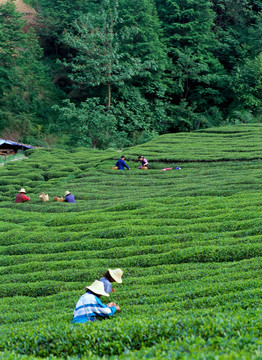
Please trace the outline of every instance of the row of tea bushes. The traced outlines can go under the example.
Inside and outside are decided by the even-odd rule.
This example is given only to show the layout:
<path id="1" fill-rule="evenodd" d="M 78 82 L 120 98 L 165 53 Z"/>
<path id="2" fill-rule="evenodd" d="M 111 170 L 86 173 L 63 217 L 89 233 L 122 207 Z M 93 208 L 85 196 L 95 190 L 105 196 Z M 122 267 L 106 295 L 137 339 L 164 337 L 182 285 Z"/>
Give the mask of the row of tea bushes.
<path id="1" fill-rule="evenodd" d="M 116 252 L 101 253 L 96 255 L 96 253 L 91 254 L 87 251 L 83 250 L 79 250 L 79 246 L 76 251 L 74 249 L 64 253 L 65 252 L 52 253 L 51 255 L 45 254 L 8 255 L 1 255 L 0 260 L 3 266 L 7 266 L 25 263 L 35 261 L 56 261 L 58 258 L 62 261 L 69 260 L 90 259 L 86 262 L 89 264 L 95 264 L 97 260 L 102 264 L 109 264 L 109 267 L 117 263 L 123 267 L 137 266 L 142 268 L 159 265 L 170 264 L 175 264 L 191 262 L 212 262 L 235 261 L 256 257 L 260 257 L 262 252 L 261 244 L 257 243 L 258 244 L 244 244 L 228 246 L 213 246 L 189 247 L 185 249 L 179 249 L 169 250 L 165 252 L 160 252 L 149 249 L 147 253 L 143 254 L 140 250 L 136 251 L 131 249 L 130 253 L 120 258 Z"/>
<path id="2" fill-rule="evenodd" d="M 171 354 L 174 349 L 181 350 L 183 346 L 190 352 L 191 347 L 201 352 L 201 348 L 206 344 L 209 349 L 208 354 L 225 353 L 229 350 L 237 352 L 241 351 L 245 354 L 252 353 L 257 349 L 259 355 L 259 336 L 261 329 L 261 315 L 259 319 L 253 310 L 224 313 L 216 312 L 211 310 L 198 315 L 189 314 L 164 318 L 154 314 L 146 321 L 142 318 L 132 319 L 133 322 L 116 320 L 113 328 L 110 321 L 106 321 L 102 324 L 98 323 L 91 325 L 86 332 L 86 325 L 74 326 L 64 325 L 61 321 L 53 329 L 48 325 L 41 324 L 37 329 L 32 329 L 29 325 L 24 333 L 18 333 L 12 329 L 8 331 L 9 339 L 6 344 L 1 338 L 0 343 L 0 349 L 3 349 L 8 343 L 9 351 L 20 349 L 20 353 L 38 356 L 47 357 L 51 354 L 60 357 L 63 353 L 72 356 L 100 356 L 105 355 L 110 356 L 123 354 L 128 355 L 130 351 L 144 349 L 142 353 L 150 354 L 148 348 L 157 346 L 155 345 L 160 342 L 163 348 L 167 340 L 175 346 L 170 348 Z"/>
<path id="3" fill-rule="evenodd" d="M 161 172 L 158 168 L 144 173 L 135 169 L 128 172 L 115 172 L 108 170 L 109 164 L 105 165 L 90 177 L 83 173 L 81 178 L 76 178 L 75 172 L 45 181 L 38 181 L 26 180 L 25 175 L 16 178 L 17 186 L 11 183 L 15 177 L 11 176 L 8 180 L 10 185 L 0 185 L 2 200 L 7 203 L 0 202 L 1 207 L 9 206 L 14 209 L 19 208 L 27 211 L 50 212 L 72 212 L 72 208 L 66 204 L 53 202 L 52 196 L 63 196 L 65 189 L 70 189 L 77 199 L 77 204 L 75 204 L 74 211 L 84 211 L 96 208 L 101 208 L 108 207 L 123 201 L 129 202 L 133 202 L 143 187 L 143 199 L 154 199 L 156 194 L 152 190 L 152 186 L 156 187 L 158 196 L 163 197 L 175 197 L 179 202 L 179 199 L 190 196 L 229 196 L 240 192 L 253 190 L 259 193 L 260 179 L 259 169 L 261 166 L 261 160 L 253 163 L 241 163 L 236 166 L 234 163 L 227 163 L 227 173 L 225 170 L 226 166 L 221 165 L 212 167 L 210 164 L 204 164 L 201 168 L 196 164 L 188 164 L 183 167 L 182 171 Z M 24 186 L 31 198 L 30 204 L 25 204 L 19 207 L 19 204 L 11 205 L 20 186 Z M 48 193 L 51 200 L 47 203 L 40 203 L 39 194 L 42 192 Z M 30 174 L 30 166 L 26 171 Z M 196 180 L 201 176 L 201 182 Z M 246 174 L 248 168 L 248 178 Z M 128 187 L 126 181 L 128 178 Z"/>
<path id="4" fill-rule="evenodd" d="M 171 134 L 156 138 L 145 144 L 132 148 L 127 151 L 127 155 L 135 157 L 138 154 L 142 154 L 147 157 L 151 157 L 155 161 L 173 162 L 176 161 L 195 161 L 199 162 L 203 161 L 222 160 L 230 160 L 261 159 L 262 155 L 261 144 L 262 139 L 261 132 L 261 124 L 251 125 L 242 125 L 235 127 L 231 133 L 228 126 L 222 131 L 215 130 L 194 132 L 189 134 L 183 133 L 178 133 L 175 137 Z M 228 146 L 230 141 L 230 149 Z"/>
<path id="5" fill-rule="evenodd" d="M 216 129 L 188 134 L 166 135 L 141 146 L 128 149 L 125 153 L 132 170 L 123 172 L 111 170 L 120 153 L 112 150 L 98 151 L 79 149 L 73 151 L 41 149 L 27 151 L 27 159 L 8 164 L 1 168 L 0 199 L 0 359 L 40 358 L 51 359 L 125 359 L 141 358 L 216 359 L 238 354 L 249 360 L 261 357 L 261 344 L 258 335 L 261 331 L 261 289 L 262 281 L 261 256 L 261 153 L 260 144 L 262 127 L 254 125 Z M 124 271 L 123 285 L 113 284 L 117 291 L 110 295 L 110 301 L 118 302 L 122 310 L 110 319 L 92 324 L 71 325 L 73 309 L 85 286 L 100 278 L 107 269 L 121 267 Z M 63 195 L 68 188 L 76 196 L 77 204 L 56 203 L 51 200 L 47 203 L 40 203 L 39 194 L 43 191 L 52 195 Z M 31 197 L 30 203 L 13 204 L 19 186 L 25 186 Z M 137 157 L 140 153 L 147 157 L 152 169 L 143 172 L 135 168 L 138 164 Z M 181 166 L 182 170 L 162 172 L 162 167 Z"/>

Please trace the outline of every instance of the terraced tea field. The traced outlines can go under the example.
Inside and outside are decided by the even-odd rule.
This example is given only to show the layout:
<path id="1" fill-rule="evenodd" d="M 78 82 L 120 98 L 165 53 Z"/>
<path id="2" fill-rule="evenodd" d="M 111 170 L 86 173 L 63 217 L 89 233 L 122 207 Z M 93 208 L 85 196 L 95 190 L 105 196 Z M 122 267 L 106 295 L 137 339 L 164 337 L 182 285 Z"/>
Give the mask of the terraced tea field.
<path id="1" fill-rule="evenodd" d="M 261 304 L 262 266 L 261 221 L 262 145 L 262 123 L 161 136 L 143 145 L 127 149 L 124 153 L 132 170 L 123 172 L 111 170 L 121 153 L 113 150 L 94 151 L 81 148 L 73 151 L 42 149 L 27 152 L 26 159 L 5 164 L 0 170 L 0 359 L 208 359 L 262 359 L 262 308 Z M 124 270 L 123 284 L 115 286 L 116 292 L 110 295 L 110 300 L 120 304 L 121 311 L 109 319 L 87 324 L 71 325 L 73 309 L 84 287 L 100 277 L 107 269 L 120 267 Z M 69 189 L 76 197 L 77 204 L 59 203 L 52 201 L 52 196 L 62 196 Z M 30 203 L 14 204 L 14 197 L 22 185 L 31 197 Z M 146 156 L 151 165 L 149 171 L 137 170 L 139 154 Z M 40 192 L 48 193 L 51 199 L 48 203 L 40 203 Z M 177 166 L 182 169 L 163 172 L 161 168 Z"/>

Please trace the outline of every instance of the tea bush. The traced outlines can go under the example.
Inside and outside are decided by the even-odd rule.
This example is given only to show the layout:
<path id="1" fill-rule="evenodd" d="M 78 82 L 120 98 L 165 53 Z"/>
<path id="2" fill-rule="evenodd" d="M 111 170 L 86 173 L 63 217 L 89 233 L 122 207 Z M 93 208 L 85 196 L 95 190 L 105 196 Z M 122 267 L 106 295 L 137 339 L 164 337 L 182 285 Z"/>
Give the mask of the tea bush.
<path id="1" fill-rule="evenodd" d="M 261 359 L 261 301 L 262 289 L 261 202 L 262 124 L 249 124 L 210 129 L 189 133 L 171 134 L 158 137 L 145 144 L 127 149 L 124 153 L 132 170 L 123 172 L 111 170 L 121 153 L 113 150 L 100 151 L 81 148 L 68 151 L 61 149 L 31 149 L 26 152 L 26 159 L 6 164 L 0 168 L 0 310 L 0 359 L 147 359 Z M 124 270 L 123 285 L 113 284 L 117 292 L 110 294 L 110 301 L 118 302 L 122 310 L 109 319 L 86 324 L 71 325 L 73 309 L 85 286 L 100 278 L 107 269 L 120 267 Z M 53 196 L 63 196 L 67 189 L 76 196 L 76 204 L 53 202 Z M 25 187 L 31 199 L 29 203 L 15 204 L 14 199 L 21 187 Z M 138 170 L 137 157 L 140 153 L 149 160 L 149 171 Z M 50 201 L 42 204 L 39 196 L 41 192 L 49 193 Z M 182 170 L 161 171 L 164 167 L 177 167 Z"/>
<path id="2" fill-rule="evenodd" d="M 123 352 L 148 348 L 156 345 L 156 337 L 162 342 L 168 340 L 176 343 L 175 347 L 178 348 L 185 342 L 190 350 L 190 345 L 196 344 L 196 338 L 198 344 L 210 343 L 210 351 L 221 350 L 221 346 L 226 351 L 229 342 L 237 336 L 239 340 L 238 351 L 253 351 L 259 348 L 259 344 L 258 339 L 261 328 L 259 321 L 251 311 L 248 315 L 243 312 L 241 318 L 234 317 L 234 312 L 227 317 L 225 316 L 229 314 L 213 313 L 204 312 L 202 316 L 196 315 L 176 316 L 164 318 L 155 316 L 146 322 L 139 318 L 130 323 L 127 321 L 115 320 L 115 325 L 113 328 L 110 321 L 104 321 L 101 327 L 100 323 L 92 324 L 87 331 L 83 331 L 87 325 L 73 326 L 66 327 L 63 323 L 57 324 L 55 328 L 43 324 L 35 330 L 27 328 L 26 335 L 17 333 L 12 330 L 8 331 L 9 339 L 8 343 L 9 347 L 9 351 L 16 350 L 18 346 L 21 353 L 44 357 L 51 355 L 59 356 L 62 354 L 67 354 L 71 356 L 96 355 L 121 355 Z M 233 341 L 230 347 L 231 351 L 235 346 L 235 341 Z M 249 337 L 245 336 L 249 333 Z"/>

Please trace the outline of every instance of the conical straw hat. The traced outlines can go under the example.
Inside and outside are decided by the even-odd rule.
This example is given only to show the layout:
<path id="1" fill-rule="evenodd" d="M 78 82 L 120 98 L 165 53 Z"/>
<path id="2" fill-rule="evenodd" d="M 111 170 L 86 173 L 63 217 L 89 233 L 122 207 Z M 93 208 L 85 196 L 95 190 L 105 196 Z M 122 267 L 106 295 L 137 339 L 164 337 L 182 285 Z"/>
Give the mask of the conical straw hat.
<path id="1" fill-rule="evenodd" d="M 109 296 L 109 294 L 104 291 L 104 283 L 100 281 L 96 280 L 89 286 L 87 286 L 84 288 L 90 290 L 94 293 L 100 295 Z"/>
<path id="2" fill-rule="evenodd" d="M 119 268 L 113 270 L 112 269 L 108 269 L 110 276 L 118 283 L 122 283 L 122 279 L 123 271 Z"/>

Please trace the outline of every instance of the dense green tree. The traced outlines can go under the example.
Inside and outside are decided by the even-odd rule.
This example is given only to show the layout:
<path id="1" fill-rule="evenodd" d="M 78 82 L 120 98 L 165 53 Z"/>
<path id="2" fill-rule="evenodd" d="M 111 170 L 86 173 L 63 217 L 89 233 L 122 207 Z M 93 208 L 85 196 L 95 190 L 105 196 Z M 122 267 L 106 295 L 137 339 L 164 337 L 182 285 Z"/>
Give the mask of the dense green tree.
<path id="1" fill-rule="evenodd" d="M 86 13 L 95 7 L 99 2 L 98 0 L 88 0 L 88 4 L 86 0 L 73 0 L 75 1 L 67 0 L 33 0 L 33 4 L 40 14 L 38 18 L 40 26 L 38 30 L 41 35 L 43 39 L 47 41 L 47 52 L 49 47 L 49 51 L 53 51 L 53 45 L 58 51 L 59 44 L 59 40 L 61 35 L 65 29 L 69 29 L 74 21 L 82 15 Z"/>
<path id="2" fill-rule="evenodd" d="M 186 131 L 221 124 L 225 122 L 251 121 L 261 108 L 261 86 L 262 20 L 261 13 L 262 5 L 260 0 L 88 0 L 25 0 L 38 10 L 37 29 L 38 38 L 32 28 L 27 34 L 24 30 L 24 22 L 11 1 L 1 7 L 0 30 L 0 131 L 7 133 L 19 129 L 19 137 L 24 140 L 28 134 L 35 138 L 51 130 L 63 133 L 69 124 L 72 131 L 71 140 L 94 147 L 127 146 L 143 142 L 160 133 L 171 131 Z M 52 106 L 55 102 L 59 116 L 54 119 Z M 103 134 L 104 140 L 96 137 L 96 131 Z M 69 100 L 60 104 L 61 97 Z M 96 119 L 90 120 L 93 115 Z"/>
<path id="3" fill-rule="evenodd" d="M 243 119 L 244 123 L 248 121 L 248 117 L 252 112 L 257 113 L 261 113 L 262 87 L 262 53 L 254 59 L 248 59 L 242 63 L 238 66 L 236 66 L 232 72 L 232 81 L 233 99 L 231 105 L 231 110 L 235 115 L 235 111 L 239 111 L 242 116 L 239 116 L 239 120 Z"/>
<path id="4" fill-rule="evenodd" d="M 223 119 L 229 116 L 234 108 L 241 108 L 250 107 L 252 102 L 258 104 L 259 100 L 255 101 L 254 97 L 259 93 L 256 75 L 259 79 L 257 67 L 249 71 L 248 82 L 245 86 L 241 86 L 242 94 L 240 98 L 235 84 L 247 77 L 247 66 L 253 66 L 255 56 L 261 51 L 261 40 L 258 46 L 261 35 L 259 24 L 261 2 L 257 1 L 205 0 L 195 1 L 167 0 L 155 0 L 163 26 L 169 56 L 172 60 L 172 65 L 169 70 L 170 85 L 169 94 L 172 101 L 172 116 L 174 120 L 170 130 L 182 130 L 220 124 Z M 254 100 L 250 101 L 250 91 Z M 249 100 L 243 102 L 244 98 Z"/>
<path id="5" fill-rule="evenodd" d="M 211 3 L 207 0 L 168 0 L 164 1 L 157 1 L 165 32 L 165 36 L 168 52 L 172 62 L 168 72 L 170 80 L 169 95 L 172 100 L 172 108 L 171 112 L 174 119 L 171 129 L 190 129 L 194 128 L 194 121 L 190 120 L 195 117 L 194 113 L 199 113 L 203 115 L 209 108 L 213 108 L 223 102 L 224 98 L 221 90 L 229 80 L 226 76 L 223 67 L 213 53 L 218 44 L 212 31 L 214 23 L 215 14 L 211 7 Z"/>
<path id="6" fill-rule="evenodd" d="M 123 111 L 123 102 L 129 115 L 123 123 L 127 131 L 127 120 L 130 125 L 130 134 L 134 131 L 142 134 L 141 139 L 148 136 L 149 129 L 154 132 L 162 132 L 166 131 L 167 115 L 166 109 L 167 101 L 165 97 L 167 88 L 165 71 L 168 67 L 168 61 L 167 50 L 162 37 L 162 31 L 154 0 L 121 0 L 119 3 L 119 13 L 125 26 L 135 29 L 135 35 L 129 41 L 122 44 L 123 50 L 139 58 L 144 62 L 149 62 L 150 66 L 144 69 L 128 83 L 118 89 L 118 94 L 117 101 L 118 111 L 124 115 L 120 109 L 120 105 Z M 144 112 L 143 121 L 139 122 L 140 126 L 138 126 L 137 117 L 138 112 Z M 134 101 L 132 106 L 130 99 Z M 127 93 L 132 95 L 128 98 Z M 144 128 L 145 134 L 142 133 Z"/>
<path id="7" fill-rule="evenodd" d="M 48 75 L 47 69 L 41 62 L 42 51 L 38 43 L 35 33 L 31 30 L 27 32 L 24 31 L 25 22 L 21 19 L 21 15 L 16 12 L 14 4 L 10 1 L 0 7 L 1 16 L 0 19 L 0 44 L 1 48 L 0 57 L 0 72 L 1 76 L 0 89 L 0 103 L 1 107 L 0 118 L 0 129 L 3 133 L 8 128 L 8 133 L 16 132 L 16 136 L 22 140 L 31 135 L 38 136 L 42 128 L 47 129 L 49 123 L 52 119 L 52 113 L 50 109 L 50 104 L 52 104 L 50 97 L 55 97 L 55 92 Z"/>
<path id="8" fill-rule="evenodd" d="M 106 108 L 112 110 L 118 120 L 117 127 L 117 144 L 122 138 L 120 146 L 133 144 L 153 136 L 161 127 L 160 122 L 164 122 L 166 116 L 164 108 L 164 98 L 165 86 L 161 78 L 167 63 L 167 59 L 164 46 L 161 42 L 156 30 L 161 30 L 152 1 L 144 0 L 134 9 L 129 3 L 129 10 L 126 9 L 125 3 L 118 4 L 116 0 L 106 0 L 102 2 L 98 13 L 91 13 L 81 16 L 63 36 L 62 40 L 70 52 L 62 63 L 68 72 L 68 76 L 72 83 L 72 90 L 69 95 L 77 103 L 80 98 L 80 91 L 82 103 L 87 97 L 100 96 L 100 104 L 106 104 Z M 160 113 L 161 117 L 157 118 Z"/>
<path id="9" fill-rule="evenodd" d="M 108 110 L 111 106 L 112 90 L 112 86 L 121 85 L 127 80 L 133 77 L 145 68 L 152 66 L 147 60 L 142 63 L 140 57 L 135 57 L 128 53 L 121 51 L 121 42 L 125 42 L 132 34 L 132 29 L 125 27 L 116 32 L 115 29 L 121 20 L 118 16 L 118 5 L 116 0 L 103 0 L 99 14 L 88 14 L 80 17 L 73 27 L 73 31 L 64 33 L 62 41 L 71 48 L 75 50 L 75 55 L 71 55 L 71 58 L 67 57 L 63 64 L 70 69 L 70 78 L 76 86 L 80 87 L 82 91 L 90 87 L 94 87 L 105 86 L 107 90 L 106 94 L 107 102 L 106 106 Z"/>
<path id="10" fill-rule="evenodd" d="M 78 18 L 89 11 L 93 10 L 95 6 L 98 6 L 99 0 L 88 0 L 88 4 L 86 0 L 29 0 L 38 12 L 37 21 L 39 25 L 35 28 L 40 39 L 40 43 L 44 52 L 44 61 L 49 67 L 52 80 L 55 85 L 66 93 L 70 93 L 72 89 L 70 80 L 68 79 L 68 75 L 63 66 L 57 64 L 57 59 L 62 59 L 66 57 L 69 51 L 68 47 L 61 42 L 61 38 L 64 32 L 70 29 Z"/>
<path id="11" fill-rule="evenodd" d="M 114 115 L 101 104 L 99 98 L 89 98 L 78 106 L 68 100 L 69 99 L 63 101 L 62 106 L 54 106 L 54 110 L 56 110 L 58 114 L 58 123 L 66 129 L 65 132 L 69 135 L 70 143 L 71 141 L 78 146 L 90 146 L 96 149 L 97 147 L 102 149 L 107 147 L 116 145 L 115 138 L 116 140 L 116 119 Z"/>
<path id="12" fill-rule="evenodd" d="M 259 55 L 262 51 L 262 44 L 261 40 L 262 36 L 262 5 L 261 1 L 239 0 L 212 0 L 213 8 L 216 14 L 213 32 L 218 40 L 218 45 L 215 50 L 215 54 L 225 69 L 230 80 L 229 84 L 224 89 L 224 96 L 226 100 L 223 106 L 235 117 L 235 111 L 241 110 L 242 114 L 246 110 L 255 113 L 261 108 L 261 69 L 259 69 Z"/>
<path id="13" fill-rule="evenodd" d="M 167 68 L 168 60 L 166 53 L 166 48 L 162 40 L 162 31 L 155 5 L 153 0 L 123 0 L 119 2 L 119 13 L 123 23 L 126 27 L 133 28 L 135 31 L 134 35 L 130 41 L 123 43 L 122 47 L 126 52 L 130 53 L 134 56 L 140 58 L 144 61 L 149 61 L 153 66 L 145 70 L 139 74 L 141 78 L 146 79 L 152 84 L 152 80 L 161 81 L 162 72 Z M 143 84 L 141 80 L 141 86 L 147 86 L 147 84 Z M 160 85 L 156 85 L 157 88 Z"/>

